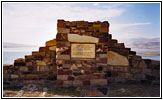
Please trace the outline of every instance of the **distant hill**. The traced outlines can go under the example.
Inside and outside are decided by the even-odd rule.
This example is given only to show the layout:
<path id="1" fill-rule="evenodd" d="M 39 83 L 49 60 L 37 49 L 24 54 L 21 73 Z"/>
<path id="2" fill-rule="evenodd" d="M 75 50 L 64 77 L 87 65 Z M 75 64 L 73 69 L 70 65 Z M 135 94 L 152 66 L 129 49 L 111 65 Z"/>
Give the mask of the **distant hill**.
<path id="1" fill-rule="evenodd" d="M 126 45 L 126 46 L 130 47 L 134 49 L 140 49 L 155 50 L 160 50 L 160 38 L 158 37 L 156 38 L 149 38 L 151 39 L 147 38 L 136 38 L 127 40 Z"/>
<path id="2" fill-rule="evenodd" d="M 37 47 L 34 45 L 19 44 L 15 43 L 3 42 L 3 48 L 14 48 L 27 47 Z"/>

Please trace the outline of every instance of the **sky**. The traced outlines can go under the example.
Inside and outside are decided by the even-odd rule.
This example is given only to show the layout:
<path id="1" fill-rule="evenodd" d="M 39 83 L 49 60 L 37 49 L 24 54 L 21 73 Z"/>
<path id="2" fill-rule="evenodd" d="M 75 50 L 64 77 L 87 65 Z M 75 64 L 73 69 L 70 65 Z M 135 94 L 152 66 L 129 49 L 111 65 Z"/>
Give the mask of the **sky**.
<path id="1" fill-rule="evenodd" d="M 112 34 L 112 38 L 117 39 L 121 42 L 126 42 L 127 39 L 138 38 L 151 38 L 160 37 L 160 4 L 158 3 L 108 3 L 98 3 L 94 2 L 88 3 L 58 3 L 54 2 L 34 3 L 19 3 L 3 3 L 2 8 L 2 26 L 3 42 L 7 42 L 25 44 L 41 46 L 44 46 L 46 41 L 50 40 L 56 37 L 57 29 L 57 19 L 63 19 L 67 21 L 85 20 L 88 21 L 108 21 L 110 24 L 110 30 L 109 34 Z"/>

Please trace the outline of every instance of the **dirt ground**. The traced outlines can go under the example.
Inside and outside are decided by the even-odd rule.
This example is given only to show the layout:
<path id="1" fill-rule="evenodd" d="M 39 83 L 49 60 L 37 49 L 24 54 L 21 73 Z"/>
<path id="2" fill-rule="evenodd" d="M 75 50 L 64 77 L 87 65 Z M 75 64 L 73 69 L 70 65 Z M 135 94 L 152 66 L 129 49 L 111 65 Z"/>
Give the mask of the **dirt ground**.
<path id="1" fill-rule="evenodd" d="M 159 85 L 143 84 L 133 84 L 115 83 L 111 83 L 107 85 L 109 86 L 99 87 L 62 87 L 56 86 L 53 84 L 49 84 L 47 83 L 43 85 L 34 84 L 30 85 L 32 84 L 23 87 L 19 87 L 15 86 L 9 87 L 3 89 L 3 97 L 54 97 L 52 98 L 57 97 L 160 97 L 160 87 Z"/>

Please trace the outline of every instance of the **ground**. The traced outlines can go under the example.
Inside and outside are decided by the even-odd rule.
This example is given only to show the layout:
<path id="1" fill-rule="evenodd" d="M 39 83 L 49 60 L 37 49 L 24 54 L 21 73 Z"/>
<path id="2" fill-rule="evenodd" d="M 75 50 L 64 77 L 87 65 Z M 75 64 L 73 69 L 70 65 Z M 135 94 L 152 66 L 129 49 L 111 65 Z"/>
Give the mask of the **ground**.
<path id="1" fill-rule="evenodd" d="M 30 84 L 23 87 L 17 87 L 15 86 L 4 88 L 3 93 L 3 97 L 159 97 L 160 95 L 160 87 L 159 85 L 143 84 L 138 83 L 134 84 L 115 83 L 111 83 L 107 85 L 109 86 L 99 87 L 62 87 L 56 86 L 53 84 L 49 84 L 47 83 L 43 85 L 34 84 Z"/>

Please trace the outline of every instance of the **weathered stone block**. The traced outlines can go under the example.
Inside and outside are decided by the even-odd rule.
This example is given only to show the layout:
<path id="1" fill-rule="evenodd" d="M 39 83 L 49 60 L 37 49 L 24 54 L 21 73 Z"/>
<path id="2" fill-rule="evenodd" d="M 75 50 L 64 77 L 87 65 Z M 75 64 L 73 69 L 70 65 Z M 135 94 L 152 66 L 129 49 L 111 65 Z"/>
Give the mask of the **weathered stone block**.
<path id="1" fill-rule="evenodd" d="M 72 66 L 69 64 L 64 64 L 63 63 L 62 68 L 68 69 Z"/>
<path id="2" fill-rule="evenodd" d="M 72 86 L 73 86 L 73 81 L 63 81 L 63 86 L 69 86 L 67 87 Z"/>
<path id="3" fill-rule="evenodd" d="M 142 73 L 146 75 L 152 75 L 151 70 L 152 69 L 150 69 L 144 68 L 146 69 L 142 69 Z"/>
<path id="4" fill-rule="evenodd" d="M 32 54 L 34 56 L 45 56 L 45 52 L 41 52 L 33 51 Z"/>
<path id="5" fill-rule="evenodd" d="M 56 39 L 52 39 L 54 40 L 50 40 L 45 43 L 46 46 L 48 47 L 52 46 L 56 46 Z"/>
<path id="6" fill-rule="evenodd" d="M 143 59 L 139 64 L 139 68 L 143 68 L 141 69 L 147 68 L 147 66 L 145 62 L 144 61 Z"/>
<path id="7" fill-rule="evenodd" d="M 107 58 L 107 54 L 97 54 L 96 57 L 103 58 Z"/>
<path id="8" fill-rule="evenodd" d="M 72 75 L 72 70 L 64 69 L 66 70 L 60 69 L 59 68 L 57 74 L 60 75 Z"/>
<path id="9" fill-rule="evenodd" d="M 83 86 L 83 84 L 81 80 L 74 80 L 73 82 L 73 86 Z"/>
<path id="10" fill-rule="evenodd" d="M 84 80 L 88 78 L 88 76 L 86 75 L 78 75 L 80 76 L 75 76 L 75 80 Z"/>
<path id="11" fill-rule="evenodd" d="M 33 62 L 26 62 L 26 66 L 33 66 Z"/>
<path id="12" fill-rule="evenodd" d="M 50 68 L 49 70 L 49 66 L 44 66 L 44 70 L 42 71 L 46 71 L 49 72 Z"/>
<path id="13" fill-rule="evenodd" d="M 91 74 L 91 71 L 87 70 L 86 71 L 85 69 L 84 74 Z"/>
<path id="14" fill-rule="evenodd" d="M 70 29 L 68 28 L 59 28 L 58 26 L 57 31 L 57 33 L 70 33 Z"/>
<path id="15" fill-rule="evenodd" d="M 50 66 L 50 71 L 57 71 L 57 67 L 55 66 Z"/>
<path id="16" fill-rule="evenodd" d="M 104 33 L 109 31 L 108 28 L 100 28 L 99 30 L 100 32 L 104 32 Z"/>
<path id="17" fill-rule="evenodd" d="M 69 69 L 73 70 L 77 70 L 78 68 L 76 64 L 72 64 L 71 68 Z"/>
<path id="18" fill-rule="evenodd" d="M 136 52 L 134 51 L 129 51 L 129 54 L 132 55 L 136 55 Z"/>
<path id="19" fill-rule="evenodd" d="M 100 74 L 89 74 L 88 76 L 87 74 L 87 79 L 99 79 L 100 78 Z"/>
<path id="20" fill-rule="evenodd" d="M 68 80 L 68 75 L 57 75 L 57 80 Z"/>
<path id="21" fill-rule="evenodd" d="M 99 23 L 93 23 L 93 27 L 98 28 L 102 27 L 101 26 L 101 24 Z"/>
<path id="22" fill-rule="evenodd" d="M 107 52 L 108 58 L 108 62 L 106 62 L 110 65 L 117 65 L 128 66 L 129 64 L 129 62 L 127 58 L 121 55 L 120 55 L 117 53 L 110 51 Z"/>
<path id="23" fill-rule="evenodd" d="M 106 58 L 102 58 L 100 59 L 101 63 L 107 64 L 108 59 Z"/>
<path id="24" fill-rule="evenodd" d="M 7 69 L 3 69 L 3 74 L 7 74 L 8 70 L 7 72 Z"/>
<path id="25" fill-rule="evenodd" d="M 48 47 L 40 47 L 39 50 L 39 52 L 44 52 L 48 51 Z"/>
<path id="26" fill-rule="evenodd" d="M 50 45 L 49 50 L 54 51 L 56 51 L 56 46 L 51 46 Z"/>
<path id="27" fill-rule="evenodd" d="M 63 80 L 56 80 L 56 85 L 63 85 Z"/>
<path id="28" fill-rule="evenodd" d="M 73 71 L 73 75 L 76 76 L 82 75 L 82 73 L 79 69 L 78 71 Z"/>
<path id="29" fill-rule="evenodd" d="M 25 55 L 25 61 L 28 62 L 32 60 L 34 60 L 34 56 L 30 55 Z"/>
<path id="30" fill-rule="evenodd" d="M 64 64 L 64 60 L 56 60 L 56 64 Z"/>
<path id="31" fill-rule="evenodd" d="M 39 66 L 46 66 L 46 63 L 45 62 L 40 60 L 36 60 L 36 65 Z"/>
<path id="32" fill-rule="evenodd" d="M 19 58 L 15 60 L 13 61 L 15 62 L 25 62 L 25 59 L 23 58 Z"/>
<path id="33" fill-rule="evenodd" d="M 90 80 L 91 86 L 102 86 L 107 85 L 107 79 L 92 79 Z"/>
<path id="34" fill-rule="evenodd" d="M 74 77 L 72 76 L 68 76 L 68 80 L 74 80 Z"/>
<path id="35" fill-rule="evenodd" d="M 19 69 L 19 71 L 24 72 L 28 72 L 28 67 L 26 66 L 20 66 Z"/>
<path id="36" fill-rule="evenodd" d="M 93 72 L 99 71 L 98 70 L 98 68 L 96 67 L 89 67 L 91 68 L 87 67 Z"/>
<path id="37" fill-rule="evenodd" d="M 15 60 L 14 61 L 14 66 L 26 66 L 25 59 L 23 58 L 19 58 Z"/>
<path id="38" fill-rule="evenodd" d="M 133 60 L 138 60 L 138 61 L 142 60 L 142 57 L 140 56 L 135 56 L 137 55 L 133 56 Z"/>
<path id="39" fill-rule="evenodd" d="M 56 55 L 56 59 L 65 60 L 70 60 L 70 55 Z"/>
<path id="40" fill-rule="evenodd" d="M 26 77 L 26 79 L 39 79 L 40 77 L 40 75 L 36 74 L 27 74 Z"/>
<path id="41" fill-rule="evenodd" d="M 139 73 L 135 73 L 137 74 L 133 74 L 133 77 L 137 80 L 145 80 L 146 78 L 145 74 Z"/>
<path id="42" fill-rule="evenodd" d="M 141 71 L 141 69 L 139 68 L 131 68 L 130 72 L 133 73 L 140 73 Z"/>
<path id="43" fill-rule="evenodd" d="M 65 24 L 64 20 L 58 20 L 57 27 L 65 28 L 66 26 L 66 22 Z"/>
<path id="44" fill-rule="evenodd" d="M 105 66 L 103 69 L 103 71 L 113 71 L 113 66 Z"/>
<path id="45" fill-rule="evenodd" d="M 116 48 L 125 48 L 124 43 L 115 43 L 114 46 Z"/>
<path id="46" fill-rule="evenodd" d="M 13 74 L 12 73 L 10 77 L 12 78 L 10 79 L 15 79 L 19 78 L 19 75 Z"/>
<path id="47" fill-rule="evenodd" d="M 83 82 L 83 86 L 90 86 L 90 80 L 84 80 Z"/>
<path id="48" fill-rule="evenodd" d="M 64 33 L 58 33 L 56 36 L 56 40 L 59 41 L 64 41 L 65 42 L 66 41 L 67 43 L 68 39 L 68 35 Z M 58 42 L 57 41 L 57 43 L 58 43 Z M 57 45 L 57 47 L 58 47 L 58 46 Z"/>
<path id="49" fill-rule="evenodd" d="M 85 42 L 94 43 L 98 43 L 99 39 L 94 37 L 88 36 L 84 36 L 76 34 L 68 34 L 68 41 L 71 42 Z"/>

